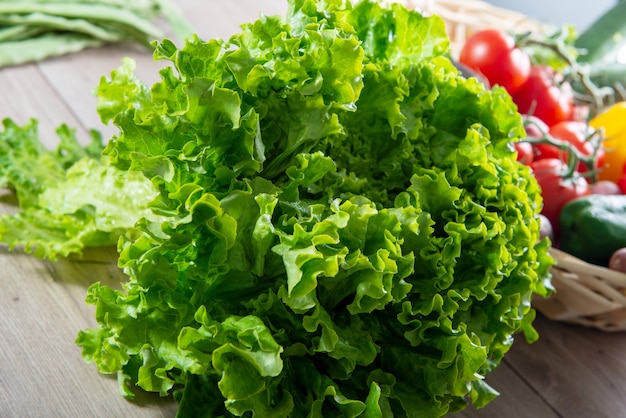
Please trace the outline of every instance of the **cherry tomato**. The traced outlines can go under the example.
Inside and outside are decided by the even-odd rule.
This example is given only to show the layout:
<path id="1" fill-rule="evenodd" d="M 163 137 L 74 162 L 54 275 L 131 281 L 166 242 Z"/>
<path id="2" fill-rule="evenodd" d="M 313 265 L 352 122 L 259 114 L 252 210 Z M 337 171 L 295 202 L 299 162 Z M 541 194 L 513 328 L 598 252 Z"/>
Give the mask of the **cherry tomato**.
<path id="1" fill-rule="evenodd" d="M 514 143 L 514 146 L 517 152 L 517 161 L 521 162 L 522 164 L 529 165 L 533 162 L 534 158 L 534 149 L 532 144 L 528 142 L 524 141 L 519 141 Z"/>
<path id="2" fill-rule="evenodd" d="M 520 113 L 531 114 L 545 122 L 549 127 L 561 121 L 571 119 L 574 107 L 573 100 L 574 102 L 573 92 L 571 86 L 568 82 L 559 83 L 559 76 L 550 67 L 544 66 L 532 66 L 529 76 L 526 82 L 516 91 L 512 95 L 513 100 L 516 104 Z"/>
<path id="3" fill-rule="evenodd" d="M 529 75 L 531 66 L 530 59 L 527 53 L 516 46 L 514 38 L 504 31 L 492 29 L 477 31 L 468 38 L 460 53 L 459 62 L 480 73 L 488 80 L 491 85 L 500 85 L 511 94 L 520 88 L 526 81 Z"/>
<path id="4" fill-rule="evenodd" d="M 563 175 L 567 169 L 567 164 L 560 159 L 552 158 L 548 158 L 535 161 L 531 165 L 534 175 L 538 183 L 542 190 L 543 203 L 542 214 L 547 217 L 558 236 L 559 217 L 562 207 L 572 200 L 589 194 L 589 185 L 585 178 L 580 176 L 575 175 L 570 178 L 564 178 Z"/>

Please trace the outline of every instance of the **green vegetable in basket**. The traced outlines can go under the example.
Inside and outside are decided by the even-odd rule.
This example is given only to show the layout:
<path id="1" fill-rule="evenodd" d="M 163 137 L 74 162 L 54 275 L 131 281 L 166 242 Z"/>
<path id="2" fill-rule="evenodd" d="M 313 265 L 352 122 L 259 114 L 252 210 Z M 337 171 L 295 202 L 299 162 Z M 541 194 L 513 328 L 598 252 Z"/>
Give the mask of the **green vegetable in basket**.
<path id="1" fill-rule="evenodd" d="M 564 206 L 559 219 L 562 235 L 560 248 L 564 251 L 581 259 L 597 265 L 608 266 L 611 255 L 618 249 L 626 246 L 626 195 L 590 195 L 576 199 Z"/>

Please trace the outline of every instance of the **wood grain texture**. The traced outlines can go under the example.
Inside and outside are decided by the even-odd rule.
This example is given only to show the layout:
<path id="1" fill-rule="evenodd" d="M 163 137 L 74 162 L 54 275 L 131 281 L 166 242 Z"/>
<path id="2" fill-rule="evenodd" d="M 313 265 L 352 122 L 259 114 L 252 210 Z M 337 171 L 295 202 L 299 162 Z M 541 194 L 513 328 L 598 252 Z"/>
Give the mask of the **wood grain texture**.
<path id="1" fill-rule="evenodd" d="M 58 143 L 58 139 L 54 131 L 61 123 L 65 123 L 78 129 L 78 136 L 86 137 L 86 131 L 82 130 L 82 125 L 65 101 L 58 96 L 54 88 L 43 75 L 40 71 L 38 65 L 30 64 L 22 66 L 0 69 L 0 119 L 11 118 L 20 124 L 25 124 L 32 118 L 36 118 L 39 122 L 39 129 L 43 141 L 51 145 Z"/>
<path id="2" fill-rule="evenodd" d="M 174 417 L 177 405 L 171 400 L 138 392 L 136 400 L 131 402 L 120 397 L 115 377 L 100 375 L 94 365 L 85 363 L 74 341 L 79 330 L 94 326 L 93 309 L 84 303 L 87 287 L 97 280 L 117 288 L 125 278 L 116 266 L 115 248 L 86 251 L 83 256 L 53 263 L 35 259 L 29 255 L 0 249 L 0 400 L 0 417 Z M 541 418 L 580 417 L 609 418 L 626 416 L 626 333 L 613 334 L 552 322 L 539 316 L 536 326 L 541 336 L 538 342 L 529 345 L 519 336 L 501 366 L 486 378 L 502 395 L 482 410 L 470 409 L 450 416 L 458 418 Z M 96 113 L 93 91 L 101 77 L 120 65 L 122 58 L 128 56 L 136 60 L 138 77 L 150 85 L 158 79 L 158 69 L 164 64 L 154 62 L 150 51 L 124 46 L 108 46 L 38 63 L 0 70 L 0 118 L 10 117 L 23 124 L 31 117 L 40 120 L 41 135 L 49 145 L 56 143 L 55 128 L 62 122 L 78 129 L 79 137 L 87 139 L 87 129 L 100 128 L 106 136 L 114 133 L 114 128 L 102 126 Z M 180 7 L 196 28 L 201 38 L 228 38 L 242 24 L 256 18 L 261 12 L 267 15 L 283 14 L 286 8 L 284 0 L 259 1 L 254 0 L 219 1 L 177 0 Z M 10 194 L 0 193 L 0 212 L 12 210 Z"/>
<path id="3" fill-rule="evenodd" d="M 611 333 L 549 321 L 541 317 L 536 323 L 536 327 L 541 336 L 538 342 L 531 345 L 518 343 L 505 359 L 550 405 L 564 417 L 584 417 L 605 418 L 626 416 L 626 382 L 623 378 L 626 374 L 626 333 Z"/>

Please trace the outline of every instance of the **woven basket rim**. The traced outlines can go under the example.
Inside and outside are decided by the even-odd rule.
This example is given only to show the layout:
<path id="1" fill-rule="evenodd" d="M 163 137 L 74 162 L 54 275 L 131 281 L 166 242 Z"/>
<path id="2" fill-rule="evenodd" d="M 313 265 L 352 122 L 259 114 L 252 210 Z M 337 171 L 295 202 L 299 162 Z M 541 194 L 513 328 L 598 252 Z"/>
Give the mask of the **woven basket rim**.
<path id="1" fill-rule="evenodd" d="M 546 317 L 553 320 L 562 321 L 600 329 L 606 331 L 626 331 L 626 274 L 606 267 L 591 264 L 556 248 L 550 248 L 550 255 L 555 259 L 555 264 L 551 269 L 552 283 L 556 291 L 546 299 L 539 297 L 533 298 L 533 306 Z"/>

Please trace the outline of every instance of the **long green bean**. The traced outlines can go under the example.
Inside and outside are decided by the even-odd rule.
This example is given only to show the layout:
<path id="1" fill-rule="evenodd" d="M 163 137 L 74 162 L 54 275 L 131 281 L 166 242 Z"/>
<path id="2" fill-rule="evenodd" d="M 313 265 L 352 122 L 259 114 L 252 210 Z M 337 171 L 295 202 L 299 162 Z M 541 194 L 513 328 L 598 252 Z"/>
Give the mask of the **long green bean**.
<path id="1" fill-rule="evenodd" d="M 74 52 L 87 47 L 116 42 L 134 42 L 147 46 L 153 41 L 164 36 L 164 32 L 152 22 L 157 17 L 163 17 L 175 34 L 181 41 L 195 32 L 171 0 L 92 0 L 0 0 L 0 66 L 12 65 L 41 60 L 53 56 Z"/>
<path id="2" fill-rule="evenodd" d="M 0 26 L 26 26 L 32 28 L 39 28 L 40 30 L 51 31 L 74 32 L 90 36 L 94 38 L 109 42 L 116 42 L 124 39 L 124 33 L 117 31 L 113 31 L 108 28 L 103 27 L 84 19 L 69 19 L 65 17 L 50 15 L 39 12 L 25 15 L 14 14 L 8 15 L 4 15 L 0 14 Z"/>
<path id="3" fill-rule="evenodd" d="M 158 3 L 154 0 L 84 0 L 69 0 L 65 2 L 61 0 L 0 0 L 0 4 L 4 3 L 9 4 L 14 3 L 17 1 L 24 4 L 29 3 L 39 4 L 58 3 L 74 4 L 75 3 L 91 5 L 93 4 L 100 5 L 106 5 L 122 9 L 130 10 L 142 16 L 149 18 L 153 18 L 159 15 L 160 12 Z"/>
<path id="4" fill-rule="evenodd" d="M 4 42 L 0 43 L 0 66 L 4 66 L 22 64 L 28 62 L 37 61 L 54 56 L 57 56 L 74 52 L 90 47 L 101 46 L 103 42 L 89 37 L 72 34 L 48 34 L 22 41 L 12 42 Z"/>
<path id="5" fill-rule="evenodd" d="M 45 30 L 42 28 L 34 28 L 27 25 L 14 25 L 16 26 L 0 27 L 0 42 L 14 41 L 18 41 L 34 37 L 38 35 Z"/>
<path id="6" fill-rule="evenodd" d="M 54 16 L 60 16 L 68 18 L 81 19 L 85 19 L 94 22 L 102 22 L 113 23 L 127 28 L 132 35 L 143 34 L 154 38 L 162 36 L 162 31 L 155 26 L 148 20 L 127 9 L 122 9 L 109 6 L 105 4 L 87 4 L 67 2 L 59 3 L 48 3 L 40 4 L 33 2 L 21 2 L 0 3 L 0 15 L 11 14 L 20 14 L 43 13 Z"/>

